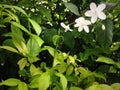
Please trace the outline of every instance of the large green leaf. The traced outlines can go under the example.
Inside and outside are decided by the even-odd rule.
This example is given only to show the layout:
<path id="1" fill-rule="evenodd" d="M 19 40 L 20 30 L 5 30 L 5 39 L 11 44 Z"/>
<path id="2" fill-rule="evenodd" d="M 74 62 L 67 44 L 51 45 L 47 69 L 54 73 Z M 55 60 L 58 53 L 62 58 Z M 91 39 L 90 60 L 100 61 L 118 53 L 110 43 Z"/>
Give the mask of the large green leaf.
<path id="1" fill-rule="evenodd" d="M 28 90 L 27 84 L 23 82 L 20 82 L 18 85 L 18 90 Z"/>
<path id="2" fill-rule="evenodd" d="M 111 59 L 111 58 L 100 56 L 102 57 L 99 57 L 96 61 L 96 62 L 100 62 L 108 64 L 113 64 L 114 65 L 115 64 L 114 60 Z"/>
<path id="3" fill-rule="evenodd" d="M 20 83 L 18 82 L 22 82 L 20 80 L 13 78 L 9 78 L 11 79 L 8 79 L 0 83 L 0 85 L 12 86 L 16 86 Z"/>
<path id="4" fill-rule="evenodd" d="M 65 5 L 70 11 L 79 16 L 80 15 L 78 10 L 77 6 L 72 3 L 64 3 Z"/>
<path id="5" fill-rule="evenodd" d="M 39 78 L 39 83 L 38 81 L 39 85 L 38 88 L 39 86 L 39 90 L 47 90 L 47 89 L 49 86 L 51 82 L 50 77 L 50 72 L 46 72 L 42 74 Z"/>
<path id="6" fill-rule="evenodd" d="M 35 30 L 35 31 L 37 34 L 39 36 L 42 30 L 41 29 L 40 25 L 36 22 L 33 20 L 29 18 L 28 20 L 30 21 L 32 25 Z"/>
<path id="7" fill-rule="evenodd" d="M 114 28 L 113 23 L 111 20 L 107 19 L 104 21 L 103 20 L 103 24 L 98 23 L 97 26 L 96 30 L 97 30 L 96 34 L 96 38 L 99 43 L 103 46 L 106 46 L 107 44 L 107 46 L 111 44 L 112 43 L 113 33 L 113 26 Z"/>
<path id="8" fill-rule="evenodd" d="M 56 75 L 56 76 L 60 77 L 60 82 L 63 88 L 63 90 L 66 90 L 67 86 L 67 80 L 65 76 L 63 74 L 59 73 L 55 73 Z"/>
<path id="9" fill-rule="evenodd" d="M 120 90 L 120 83 L 114 83 L 110 86 L 115 90 Z"/>
<path id="10" fill-rule="evenodd" d="M 33 56 L 37 56 L 39 54 L 40 50 L 40 48 L 38 43 L 35 39 L 31 38 L 30 38 L 27 43 L 27 46 L 29 54 Z"/>

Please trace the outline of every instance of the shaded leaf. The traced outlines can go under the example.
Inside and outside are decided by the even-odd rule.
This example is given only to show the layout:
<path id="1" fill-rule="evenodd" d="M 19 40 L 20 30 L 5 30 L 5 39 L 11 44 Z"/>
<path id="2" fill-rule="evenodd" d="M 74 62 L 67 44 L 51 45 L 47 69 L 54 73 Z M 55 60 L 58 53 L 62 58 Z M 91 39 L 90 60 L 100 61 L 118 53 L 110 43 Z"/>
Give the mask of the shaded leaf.
<path id="1" fill-rule="evenodd" d="M 80 15 L 78 10 L 77 6 L 72 3 L 64 3 L 65 5 L 70 11 L 79 16 Z"/>

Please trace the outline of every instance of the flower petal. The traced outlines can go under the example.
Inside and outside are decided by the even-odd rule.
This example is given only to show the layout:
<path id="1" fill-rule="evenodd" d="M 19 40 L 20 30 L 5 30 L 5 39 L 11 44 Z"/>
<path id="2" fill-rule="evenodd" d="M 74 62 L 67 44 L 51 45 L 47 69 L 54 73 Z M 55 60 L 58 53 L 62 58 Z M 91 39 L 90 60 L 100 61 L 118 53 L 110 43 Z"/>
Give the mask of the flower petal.
<path id="1" fill-rule="evenodd" d="M 106 18 L 106 15 L 102 12 L 98 12 L 98 17 L 103 20 L 107 19 Z"/>
<path id="2" fill-rule="evenodd" d="M 94 11 L 95 9 L 96 11 L 96 7 L 97 8 L 95 3 L 93 1 L 90 5 L 90 9 Z"/>
<path id="3" fill-rule="evenodd" d="M 79 27 L 78 30 L 80 33 L 83 29 L 83 27 Z"/>
<path id="4" fill-rule="evenodd" d="M 93 15 L 91 18 L 91 22 L 94 23 L 97 21 L 97 15 Z"/>
<path id="5" fill-rule="evenodd" d="M 106 5 L 104 4 L 100 4 L 99 6 L 98 4 L 97 11 L 101 11 L 105 9 Z"/>
<path id="6" fill-rule="evenodd" d="M 86 20 L 85 23 L 86 25 L 90 25 L 92 23 L 88 20 Z"/>
<path id="7" fill-rule="evenodd" d="M 60 23 L 60 25 L 64 28 L 66 28 L 66 25 L 64 23 Z"/>
<path id="8" fill-rule="evenodd" d="M 88 26 L 84 26 L 84 28 L 85 32 L 89 33 L 89 29 Z"/>
<path id="9" fill-rule="evenodd" d="M 85 12 L 85 16 L 86 16 L 90 17 L 94 15 L 94 13 L 90 10 Z"/>

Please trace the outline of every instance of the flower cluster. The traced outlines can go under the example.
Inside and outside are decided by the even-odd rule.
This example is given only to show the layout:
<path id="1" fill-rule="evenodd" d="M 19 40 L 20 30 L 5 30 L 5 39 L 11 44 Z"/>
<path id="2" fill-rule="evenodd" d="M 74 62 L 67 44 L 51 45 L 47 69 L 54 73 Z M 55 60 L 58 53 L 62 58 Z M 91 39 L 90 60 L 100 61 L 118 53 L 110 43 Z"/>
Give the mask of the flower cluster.
<path id="1" fill-rule="evenodd" d="M 85 20 L 85 18 L 84 17 L 80 17 L 75 20 L 76 25 L 75 23 L 74 27 L 78 27 L 78 31 L 81 32 L 82 30 L 86 30 L 84 31 L 88 33 L 89 32 L 89 28 L 88 25 L 89 25 L 96 22 L 98 18 L 102 20 L 105 20 L 106 18 L 106 16 L 103 11 L 105 9 L 106 5 L 105 4 L 101 4 L 97 6 L 96 5 L 93 1 L 90 5 L 90 10 L 86 11 L 85 14 L 86 17 L 90 17 L 91 18 L 90 22 L 89 20 Z M 61 26 L 65 29 L 65 33 L 67 31 L 72 31 L 72 29 L 70 29 L 69 25 L 65 25 L 64 23 L 61 23 Z"/>

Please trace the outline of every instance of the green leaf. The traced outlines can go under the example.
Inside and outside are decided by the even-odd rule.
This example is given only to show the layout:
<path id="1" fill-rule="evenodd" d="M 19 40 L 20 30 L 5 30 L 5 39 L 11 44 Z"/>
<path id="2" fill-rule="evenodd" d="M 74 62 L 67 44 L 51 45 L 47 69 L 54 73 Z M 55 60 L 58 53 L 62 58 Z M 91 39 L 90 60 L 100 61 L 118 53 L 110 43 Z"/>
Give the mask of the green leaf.
<path id="1" fill-rule="evenodd" d="M 19 82 L 22 82 L 20 80 L 12 78 L 11 78 L 9 79 L 8 79 L 0 83 L 0 85 L 13 86 L 15 86 L 19 84 Z"/>
<path id="2" fill-rule="evenodd" d="M 19 11 L 26 16 L 27 16 L 27 13 L 21 8 L 17 6 L 9 5 L 1 5 L 4 6 L 6 8 L 14 8 Z"/>
<path id="3" fill-rule="evenodd" d="M 25 67 L 27 63 L 27 59 L 25 58 L 23 58 L 19 60 L 17 64 L 19 65 L 20 70 L 21 70 Z"/>
<path id="4" fill-rule="evenodd" d="M 120 90 L 120 83 L 114 83 L 110 86 L 115 90 Z"/>
<path id="5" fill-rule="evenodd" d="M 73 37 L 71 32 L 65 32 L 67 33 L 63 33 L 64 41 L 65 45 L 69 47 L 70 48 L 74 48 L 75 44 L 75 40 L 74 37 Z"/>
<path id="6" fill-rule="evenodd" d="M 68 75 L 72 74 L 74 68 L 71 64 L 67 67 L 66 74 Z"/>
<path id="7" fill-rule="evenodd" d="M 32 25 L 35 30 L 35 31 L 37 34 L 39 36 L 42 30 L 41 29 L 40 25 L 36 22 L 33 20 L 29 18 L 28 20 L 30 21 Z"/>
<path id="8" fill-rule="evenodd" d="M 62 37 L 63 36 L 55 35 L 54 35 L 52 39 L 53 44 L 56 46 L 58 43 L 59 45 L 59 42 Z"/>
<path id="9" fill-rule="evenodd" d="M 34 40 L 36 40 L 36 41 L 38 44 L 40 48 L 44 42 L 39 36 L 33 34 L 31 35 Z"/>
<path id="10" fill-rule="evenodd" d="M 49 46 L 44 46 L 41 50 L 41 51 L 48 50 L 49 53 L 53 56 L 54 56 L 55 50 L 55 49 Z"/>
<path id="11" fill-rule="evenodd" d="M 63 88 L 63 90 L 66 90 L 67 86 L 67 80 L 65 76 L 63 74 L 59 73 L 55 73 L 56 76 L 60 77 L 60 82 Z"/>
<path id="12" fill-rule="evenodd" d="M 114 28 L 113 23 L 111 20 L 107 19 L 101 24 L 99 22 L 97 25 L 96 31 L 97 30 L 96 34 L 96 38 L 99 43 L 103 46 L 108 46 L 112 43 L 113 33 L 113 26 Z M 105 28 L 102 28 L 103 27 Z"/>
<path id="13" fill-rule="evenodd" d="M 36 68 L 33 64 L 31 64 L 30 69 L 30 74 L 33 76 L 38 74 L 42 74 L 44 72 L 40 71 L 40 68 Z"/>
<path id="14" fill-rule="evenodd" d="M 23 82 L 20 82 L 18 85 L 18 90 L 28 90 L 27 84 Z"/>
<path id="15" fill-rule="evenodd" d="M 78 87 L 70 87 L 70 90 L 84 90 Z"/>
<path id="16" fill-rule="evenodd" d="M 104 57 L 103 56 L 99 57 L 96 61 L 96 62 L 100 62 L 108 64 L 113 64 L 114 66 L 115 62 L 115 61 L 110 58 Z"/>
<path id="17" fill-rule="evenodd" d="M 37 8 L 39 11 L 40 12 L 50 21 L 53 20 L 51 18 L 51 14 L 49 9 L 45 8 L 45 6 L 40 5 L 38 6 L 37 7 Z"/>
<path id="18" fill-rule="evenodd" d="M 28 50 L 29 54 L 33 56 L 37 56 L 39 54 L 40 50 L 39 44 L 38 43 L 35 39 L 31 38 L 30 38 L 27 43 Z"/>
<path id="19" fill-rule="evenodd" d="M 16 22 L 13 22 L 12 20 L 11 24 L 17 27 L 18 27 L 25 32 L 30 35 L 32 34 L 22 25 Z"/>
<path id="20" fill-rule="evenodd" d="M 13 42 L 14 44 L 22 55 L 26 56 L 28 52 L 28 49 L 26 45 L 23 41 L 15 39 L 13 39 Z"/>
<path id="21" fill-rule="evenodd" d="M 51 81 L 50 78 L 50 73 L 48 72 L 46 72 L 42 74 L 39 78 L 39 87 L 38 85 L 39 89 L 40 90 L 47 90 L 47 89 L 49 86 Z"/>
<path id="22" fill-rule="evenodd" d="M 19 53 L 18 52 L 15 48 L 8 46 L 0 46 L 0 48 L 8 50 L 15 53 Z"/>
<path id="23" fill-rule="evenodd" d="M 80 15 L 78 10 L 77 6 L 72 3 L 64 3 L 66 7 L 67 8 L 73 13 L 79 16 Z"/>
<path id="24" fill-rule="evenodd" d="M 99 86 L 99 90 L 115 90 L 113 88 L 106 84 L 100 84 Z"/>

